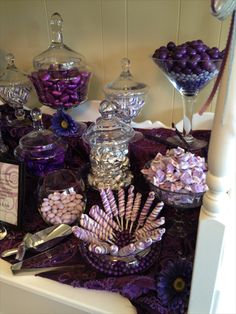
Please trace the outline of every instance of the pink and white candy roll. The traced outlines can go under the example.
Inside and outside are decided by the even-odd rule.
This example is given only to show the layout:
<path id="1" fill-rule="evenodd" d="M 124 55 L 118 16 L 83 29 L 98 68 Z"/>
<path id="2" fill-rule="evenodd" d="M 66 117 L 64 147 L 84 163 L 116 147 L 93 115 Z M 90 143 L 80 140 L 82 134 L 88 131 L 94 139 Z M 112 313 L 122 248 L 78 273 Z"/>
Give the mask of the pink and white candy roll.
<path id="1" fill-rule="evenodd" d="M 140 216 L 138 221 L 138 225 L 141 226 L 145 225 L 144 224 L 144 222 L 146 218 L 150 208 L 152 204 L 154 199 L 155 199 L 155 194 L 152 190 L 151 193 L 150 191 L 147 199 L 141 211 Z"/>
<path id="2" fill-rule="evenodd" d="M 93 233 L 78 226 L 73 226 L 72 229 L 73 234 L 78 238 L 83 241 L 90 243 L 98 243 L 100 242 L 96 234 Z"/>
<path id="3" fill-rule="evenodd" d="M 126 207 L 126 211 L 125 216 L 126 220 L 130 220 L 131 215 L 133 206 L 134 196 L 133 189 L 134 191 L 134 187 L 132 184 L 128 190 L 128 197 Z"/>
<path id="4" fill-rule="evenodd" d="M 109 246 L 110 245 L 106 245 L 98 244 L 100 245 L 93 243 L 91 243 L 88 248 L 89 250 L 90 251 L 97 254 L 108 254 L 110 253 Z"/>
<path id="5" fill-rule="evenodd" d="M 104 209 L 108 216 L 112 217 L 113 216 L 111 207 L 105 191 L 103 188 L 101 191 L 100 189 L 100 194 L 104 208 Z"/>
<path id="6" fill-rule="evenodd" d="M 118 192 L 118 196 L 119 212 L 119 216 L 120 218 L 124 216 L 125 214 L 125 194 L 124 189 L 120 189 Z"/>
<path id="7" fill-rule="evenodd" d="M 136 192 L 136 194 L 132 210 L 131 219 L 132 223 L 133 222 L 136 220 L 138 212 L 139 211 L 142 197 L 142 194 L 138 192 L 137 194 Z"/>
<path id="8" fill-rule="evenodd" d="M 93 212 L 94 211 L 106 221 L 108 222 L 108 223 L 114 230 L 119 231 L 119 227 L 117 223 L 110 217 L 112 216 L 108 216 L 102 209 L 100 209 L 98 205 L 93 205 L 95 206 L 92 206 L 90 210 L 93 208 Z M 89 213 L 90 215 L 90 212 Z"/>
<path id="9" fill-rule="evenodd" d="M 134 252 L 136 248 L 134 244 L 132 243 L 131 243 L 126 246 L 121 248 L 118 252 L 118 256 L 123 257 L 133 254 L 133 252 Z"/>
<path id="10" fill-rule="evenodd" d="M 111 189 L 109 188 L 110 189 L 106 189 L 106 192 L 108 200 L 109 201 L 112 212 L 115 217 L 118 216 L 118 209 L 117 207 L 115 198 L 113 193 Z"/>
<path id="11" fill-rule="evenodd" d="M 154 208 L 147 218 L 146 223 L 152 221 L 153 221 L 157 218 L 162 209 L 164 205 L 164 203 L 163 202 L 159 202 Z"/>

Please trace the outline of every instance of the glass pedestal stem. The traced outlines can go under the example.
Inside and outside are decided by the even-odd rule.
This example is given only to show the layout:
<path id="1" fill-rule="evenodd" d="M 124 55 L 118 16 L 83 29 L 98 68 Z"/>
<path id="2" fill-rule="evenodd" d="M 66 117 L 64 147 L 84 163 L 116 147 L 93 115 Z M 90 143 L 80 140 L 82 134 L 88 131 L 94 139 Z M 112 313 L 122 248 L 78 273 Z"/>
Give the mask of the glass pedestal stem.
<path id="1" fill-rule="evenodd" d="M 0 114 L 0 155 L 6 153 L 8 150 L 8 146 L 5 145 L 2 138 L 1 125 L 2 124 L 1 119 L 1 111 Z"/>
<path id="2" fill-rule="evenodd" d="M 192 130 L 193 124 L 192 126 L 193 118 L 194 106 L 195 106 L 197 95 L 184 95 L 183 93 L 182 97 L 183 101 L 183 135 L 185 140 L 189 143 L 193 142 L 194 140 L 194 139 L 192 135 Z"/>

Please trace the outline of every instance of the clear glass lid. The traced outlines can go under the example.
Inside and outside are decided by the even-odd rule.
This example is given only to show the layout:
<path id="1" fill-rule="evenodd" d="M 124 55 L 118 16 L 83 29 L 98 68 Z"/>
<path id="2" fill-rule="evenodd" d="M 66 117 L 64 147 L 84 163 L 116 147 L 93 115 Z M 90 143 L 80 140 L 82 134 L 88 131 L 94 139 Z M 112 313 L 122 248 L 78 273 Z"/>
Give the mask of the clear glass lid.
<path id="1" fill-rule="evenodd" d="M 0 86 L 11 86 L 18 85 L 29 84 L 30 86 L 30 82 L 26 74 L 18 69 L 15 64 L 15 58 L 13 54 L 9 53 L 6 56 L 7 66 L 0 74 Z"/>
<path id="2" fill-rule="evenodd" d="M 90 69 L 86 63 L 84 56 L 74 51 L 63 43 L 62 27 L 63 23 L 63 19 L 59 13 L 54 13 L 51 17 L 50 22 L 52 38 L 51 44 L 48 49 L 43 52 L 37 56 L 33 60 L 33 65 L 36 70 L 44 69 L 49 70 L 67 70 L 75 68 L 88 71 Z"/>
<path id="3" fill-rule="evenodd" d="M 41 111 L 37 108 L 36 108 L 32 110 L 31 115 L 32 117 L 34 130 L 30 132 L 21 138 L 19 142 L 19 148 L 24 151 L 33 152 L 47 151 L 52 150 L 56 148 L 60 145 L 65 145 L 62 139 L 55 134 L 49 130 L 43 128 L 42 119 L 42 115 Z"/>
<path id="4" fill-rule="evenodd" d="M 83 138 L 87 143 L 92 144 L 104 143 L 113 145 L 122 143 L 129 142 L 134 135 L 134 130 L 127 124 L 121 121 L 117 116 L 117 109 L 116 104 L 111 101 L 103 100 L 100 105 L 99 111 L 101 115 L 96 121 L 96 123 L 91 124 L 84 134 Z"/>
<path id="5" fill-rule="evenodd" d="M 112 82 L 106 84 L 104 88 L 104 92 L 108 95 L 121 95 L 125 94 L 130 95 L 138 95 L 147 93 L 148 89 L 147 85 L 143 83 L 137 82 L 134 79 L 130 71 L 130 60 L 127 58 L 123 58 L 121 61 L 121 66 L 122 70 L 118 78 Z"/>

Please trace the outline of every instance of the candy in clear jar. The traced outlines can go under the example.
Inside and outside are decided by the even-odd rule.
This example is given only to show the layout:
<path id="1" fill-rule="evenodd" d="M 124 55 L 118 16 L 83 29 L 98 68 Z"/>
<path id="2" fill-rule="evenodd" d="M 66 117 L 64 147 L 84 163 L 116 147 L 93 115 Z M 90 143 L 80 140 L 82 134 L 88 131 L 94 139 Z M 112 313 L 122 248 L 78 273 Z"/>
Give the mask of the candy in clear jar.
<path id="1" fill-rule="evenodd" d="M 93 188 L 100 189 L 110 188 L 116 190 L 130 184 L 133 176 L 130 170 L 130 166 L 128 154 L 128 145 L 133 136 L 134 132 L 131 127 L 120 120 L 117 116 L 117 109 L 115 103 L 105 100 L 101 102 L 99 111 L 102 116 L 98 118 L 95 123 L 90 126 L 83 135 L 83 139 L 90 145 L 90 156 L 91 170 L 88 176 L 88 182 Z"/>

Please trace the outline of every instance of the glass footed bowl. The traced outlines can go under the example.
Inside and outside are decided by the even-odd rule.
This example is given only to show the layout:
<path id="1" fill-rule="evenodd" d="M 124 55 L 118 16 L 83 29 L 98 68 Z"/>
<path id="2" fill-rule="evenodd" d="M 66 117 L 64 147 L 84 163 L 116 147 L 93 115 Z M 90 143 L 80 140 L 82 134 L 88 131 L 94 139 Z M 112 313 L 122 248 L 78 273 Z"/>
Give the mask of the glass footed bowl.
<path id="1" fill-rule="evenodd" d="M 82 179 L 78 174 L 69 169 L 61 169 L 52 172 L 45 176 L 39 188 L 39 200 L 38 209 L 41 216 L 46 223 L 51 225 L 55 225 L 63 223 L 66 224 L 70 224 L 74 223 L 79 220 L 80 216 L 84 212 L 86 204 L 85 187 L 84 183 Z"/>
<path id="2" fill-rule="evenodd" d="M 93 252 L 89 251 L 87 246 L 82 240 L 79 247 L 81 254 L 90 265 L 98 271 L 112 276 L 121 276 L 135 274 L 143 272 L 147 270 L 154 265 L 160 253 L 160 246 L 157 242 L 153 244 L 149 247 L 136 254 L 132 254 L 124 257 L 111 255 L 101 254 L 97 254 Z"/>
<path id="3" fill-rule="evenodd" d="M 153 184 L 146 175 L 143 174 L 144 177 L 149 186 L 150 190 L 154 192 L 156 196 L 159 200 L 164 202 L 164 204 L 173 207 L 180 209 L 186 209 L 195 208 L 201 206 L 202 202 L 203 196 L 205 192 L 198 193 L 194 193 L 186 190 L 186 192 L 180 192 L 172 191 L 165 189 L 163 189 Z M 150 161 L 144 166 L 144 170 L 145 168 L 149 168 L 151 162 Z"/>

